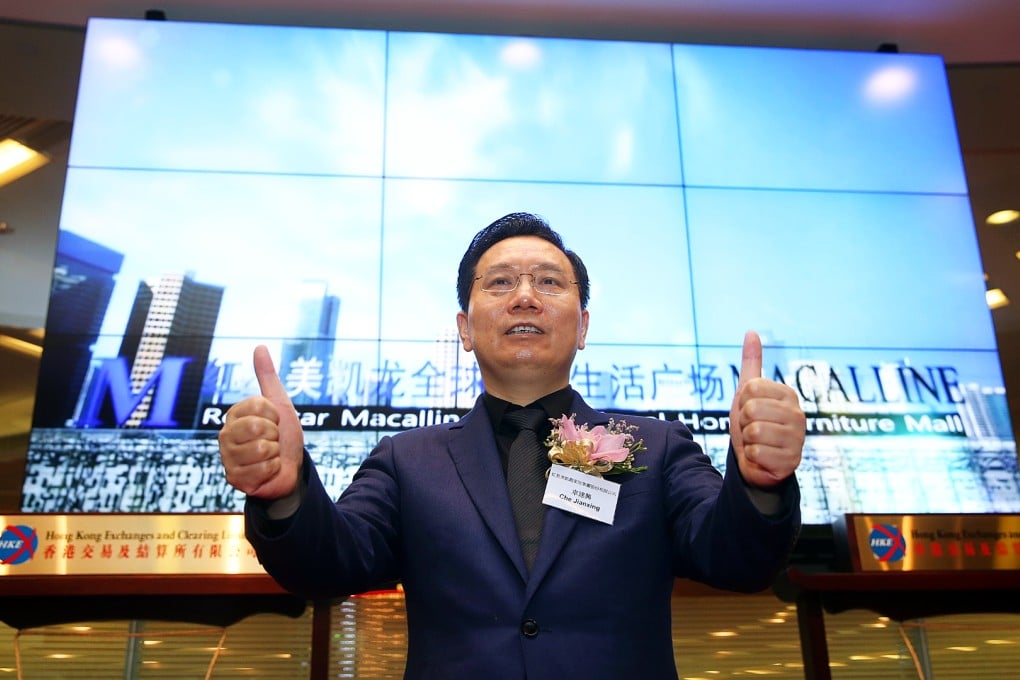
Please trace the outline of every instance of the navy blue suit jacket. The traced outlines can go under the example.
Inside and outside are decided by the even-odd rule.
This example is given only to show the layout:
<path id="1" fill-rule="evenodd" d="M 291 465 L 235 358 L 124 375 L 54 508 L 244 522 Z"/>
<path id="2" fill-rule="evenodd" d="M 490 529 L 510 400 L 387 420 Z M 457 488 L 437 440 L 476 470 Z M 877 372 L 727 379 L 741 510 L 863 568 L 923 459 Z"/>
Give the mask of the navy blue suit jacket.
<path id="1" fill-rule="evenodd" d="M 785 512 L 774 518 L 761 514 L 751 502 L 732 455 L 723 479 L 681 423 L 627 417 L 648 449 L 637 454 L 636 464 L 649 466 L 645 472 L 610 477 L 622 483 L 613 526 L 547 507 L 541 542 L 532 572 L 528 574 L 515 529 L 506 482 L 488 415 L 481 401 L 459 422 L 418 429 L 382 439 L 336 503 L 329 499 L 306 454 L 307 490 L 299 510 L 282 529 L 270 525 L 256 503 L 246 504 L 248 535 L 267 571 L 285 588 L 315 600 L 365 591 L 388 581 L 402 581 L 406 596 L 408 639 L 407 678 L 588 678 L 676 678 L 671 633 L 671 596 L 675 577 L 689 577 L 716 587 L 744 591 L 764 590 L 782 566 L 799 529 L 799 492 L 793 478 L 783 486 Z M 578 424 L 607 424 L 610 414 L 594 411 L 576 393 L 572 409 Z"/>

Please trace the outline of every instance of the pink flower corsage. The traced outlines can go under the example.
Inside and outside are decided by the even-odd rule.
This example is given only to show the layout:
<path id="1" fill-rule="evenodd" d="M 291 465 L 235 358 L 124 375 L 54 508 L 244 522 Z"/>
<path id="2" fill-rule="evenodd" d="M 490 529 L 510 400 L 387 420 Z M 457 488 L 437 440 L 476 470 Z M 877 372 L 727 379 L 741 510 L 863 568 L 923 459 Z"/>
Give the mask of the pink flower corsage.
<path id="1" fill-rule="evenodd" d="M 625 421 L 616 422 L 611 419 L 606 427 L 601 425 L 589 429 L 587 424 L 577 425 L 572 415 L 554 419 L 552 432 L 546 442 L 549 449 L 549 458 L 555 464 L 564 465 L 588 474 L 600 477 L 627 472 L 636 473 L 646 470 L 647 466 L 634 466 L 635 453 L 645 450 L 643 440 L 635 439 L 632 433 L 638 428 L 627 425 Z"/>

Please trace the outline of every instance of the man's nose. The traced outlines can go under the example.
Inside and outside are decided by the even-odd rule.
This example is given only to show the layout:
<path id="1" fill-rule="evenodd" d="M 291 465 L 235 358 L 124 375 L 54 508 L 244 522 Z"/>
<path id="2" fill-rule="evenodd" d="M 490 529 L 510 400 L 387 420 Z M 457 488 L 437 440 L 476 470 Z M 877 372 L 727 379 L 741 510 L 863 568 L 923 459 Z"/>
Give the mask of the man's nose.
<path id="1" fill-rule="evenodd" d="M 537 294 L 537 290 L 535 287 L 535 278 L 533 274 L 527 273 L 522 273 L 518 275 L 518 282 L 517 287 L 519 291 L 525 283 L 532 289 L 533 293 Z"/>
<path id="2" fill-rule="evenodd" d="M 538 306 L 539 295 L 534 284 L 534 275 L 527 273 L 523 273 L 519 275 L 517 285 L 512 292 L 515 306 L 525 303 L 530 303 L 529 306 Z"/>

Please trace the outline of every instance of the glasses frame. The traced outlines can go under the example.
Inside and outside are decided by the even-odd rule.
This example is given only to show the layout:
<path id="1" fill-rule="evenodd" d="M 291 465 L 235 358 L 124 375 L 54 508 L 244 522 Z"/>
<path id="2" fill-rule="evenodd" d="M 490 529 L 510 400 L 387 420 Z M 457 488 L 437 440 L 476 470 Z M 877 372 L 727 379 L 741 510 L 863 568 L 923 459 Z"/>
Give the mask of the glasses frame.
<path id="1" fill-rule="evenodd" d="M 539 294 L 555 297 L 561 297 L 569 293 L 569 289 L 565 289 L 563 293 L 556 293 L 543 291 L 535 286 L 535 274 L 530 272 L 523 272 L 509 273 L 508 271 L 507 276 L 516 275 L 516 279 L 512 288 L 505 290 L 493 290 L 480 287 L 479 290 L 495 296 L 501 296 L 509 294 L 515 291 L 520 285 L 521 277 L 529 275 L 532 279 L 532 287 L 535 292 Z M 485 274 L 474 276 L 473 282 L 478 282 Z M 579 285 L 578 281 L 568 281 L 569 284 L 575 285 Z"/>

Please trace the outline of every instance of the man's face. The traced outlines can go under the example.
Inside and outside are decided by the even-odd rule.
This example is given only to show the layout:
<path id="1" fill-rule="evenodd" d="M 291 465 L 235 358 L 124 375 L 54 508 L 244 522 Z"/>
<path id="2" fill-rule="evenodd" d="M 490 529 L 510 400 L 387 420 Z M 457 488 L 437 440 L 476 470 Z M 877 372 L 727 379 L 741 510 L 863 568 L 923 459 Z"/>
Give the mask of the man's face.
<path id="1" fill-rule="evenodd" d="M 503 387 L 529 380 L 539 392 L 534 398 L 566 386 L 576 350 L 583 348 L 588 324 L 588 311 L 582 309 L 573 269 L 567 256 L 550 242 L 536 236 L 519 236 L 500 241 L 483 254 L 476 267 L 475 276 L 500 272 L 511 285 L 520 273 L 535 275 L 521 277 L 515 290 L 508 293 L 496 294 L 482 290 L 482 281 L 476 280 L 472 286 L 467 311 L 457 315 L 459 333 L 464 349 L 475 353 L 488 392 L 507 398 Z M 566 282 L 565 294 L 557 296 L 539 293 L 534 286 L 542 272 L 559 273 Z"/>

